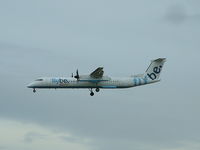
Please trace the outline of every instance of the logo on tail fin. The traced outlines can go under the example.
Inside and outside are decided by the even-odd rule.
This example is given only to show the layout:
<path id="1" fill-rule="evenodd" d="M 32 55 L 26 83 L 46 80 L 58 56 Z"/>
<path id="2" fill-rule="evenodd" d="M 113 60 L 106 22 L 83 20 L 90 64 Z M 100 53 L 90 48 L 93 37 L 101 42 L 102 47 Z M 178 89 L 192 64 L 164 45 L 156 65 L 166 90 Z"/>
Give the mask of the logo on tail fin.
<path id="1" fill-rule="evenodd" d="M 148 77 L 153 80 L 155 80 L 156 79 L 158 74 L 161 72 L 162 66 L 160 65 L 159 67 L 155 67 L 153 68 L 153 72 L 149 74 L 150 73 L 147 73 Z"/>

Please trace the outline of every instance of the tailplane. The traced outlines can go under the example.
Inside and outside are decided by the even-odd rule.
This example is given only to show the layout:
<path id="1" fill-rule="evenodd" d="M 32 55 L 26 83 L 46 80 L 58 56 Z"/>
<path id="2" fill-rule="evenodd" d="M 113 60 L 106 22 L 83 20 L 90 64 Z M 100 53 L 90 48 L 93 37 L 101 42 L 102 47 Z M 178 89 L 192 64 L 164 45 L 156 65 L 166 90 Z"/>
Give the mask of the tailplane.
<path id="1" fill-rule="evenodd" d="M 151 63 L 147 69 L 144 75 L 146 79 L 147 78 L 149 79 L 147 80 L 154 81 L 159 80 L 160 75 L 165 61 L 166 61 L 166 58 L 157 58 L 159 59 L 152 60 Z"/>

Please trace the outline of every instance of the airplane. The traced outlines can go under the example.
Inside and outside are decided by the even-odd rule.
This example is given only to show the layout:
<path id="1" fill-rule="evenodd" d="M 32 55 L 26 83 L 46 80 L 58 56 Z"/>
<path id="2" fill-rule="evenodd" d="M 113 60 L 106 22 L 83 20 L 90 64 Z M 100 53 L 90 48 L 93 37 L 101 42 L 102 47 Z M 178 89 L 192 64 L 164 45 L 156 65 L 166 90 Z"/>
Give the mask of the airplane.
<path id="1" fill-rule="evenodd" d="M 97 92 L 99 92 L 101 88 L 102 89 L 110 89 L 125 88 L 129 88 L 148 84 L 155 83 L 160 81 L 160 74 L 164 64 L 166 60 L 166 58 L 157 58 L 159 59 L 152 60 L 149 66 L 145 72 L 146 73 L 134 75 L 133 76 L 120 78 L 105 76 L 104 75 L 103 67 L 99 67 L 89 75 L 79 75 L 78 68 L 74 77 L 73 72 L 70 78 L 61 77 L 44 77 L 36 79 L 35 81 L 27 85 L 28 88 L 32 88 L 34 93 L 36 92 L 36 88 L 47 88 L 51 89 L 51 88 L 55 89 L 60 88 L 88 88 L 91 96 L 94 96 L 93 88 Z"/>

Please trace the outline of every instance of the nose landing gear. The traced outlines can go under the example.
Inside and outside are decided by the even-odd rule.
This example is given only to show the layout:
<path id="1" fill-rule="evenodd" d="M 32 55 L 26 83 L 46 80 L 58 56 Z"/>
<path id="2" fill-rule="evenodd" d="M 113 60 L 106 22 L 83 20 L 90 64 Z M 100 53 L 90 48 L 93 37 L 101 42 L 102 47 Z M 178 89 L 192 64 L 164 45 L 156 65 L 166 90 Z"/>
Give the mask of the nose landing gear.
<path id="1" fill-rule="evenodd" d="M 33 93 L 37 92 L 36 91 L 35 87 L 34 89 L 33 87 Z"/>

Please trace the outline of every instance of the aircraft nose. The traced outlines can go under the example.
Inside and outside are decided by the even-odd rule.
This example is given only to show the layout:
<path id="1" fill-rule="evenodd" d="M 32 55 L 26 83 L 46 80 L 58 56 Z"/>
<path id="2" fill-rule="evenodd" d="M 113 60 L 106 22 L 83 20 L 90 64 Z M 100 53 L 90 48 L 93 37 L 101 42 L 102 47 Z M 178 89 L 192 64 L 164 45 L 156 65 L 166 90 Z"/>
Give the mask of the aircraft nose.
<path id="1" fill-rule="evenodd" d="M 33 88 L 33 83 L 29 83 L 27 86 L 27 88 Z"/>

